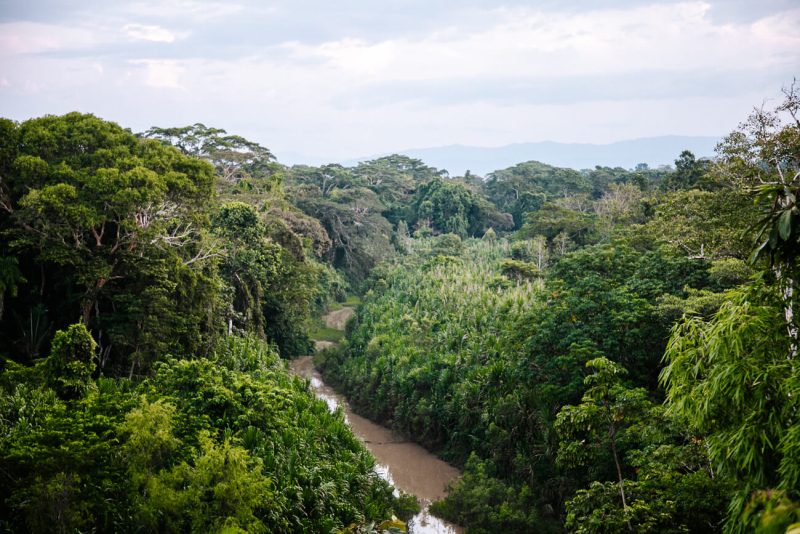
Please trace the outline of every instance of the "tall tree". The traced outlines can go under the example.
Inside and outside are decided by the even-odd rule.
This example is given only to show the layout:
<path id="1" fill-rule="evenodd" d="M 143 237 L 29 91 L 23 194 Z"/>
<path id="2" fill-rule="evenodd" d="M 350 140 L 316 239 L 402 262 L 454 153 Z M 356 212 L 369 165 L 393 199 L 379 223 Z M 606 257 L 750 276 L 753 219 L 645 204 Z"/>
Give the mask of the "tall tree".
<path id="1" fill-rule="evenodd" d="M 706 159 L 697 160 L 694 154 L 688 150 L 684 150 L 675 161 L 675 171 L 662 181 L 661 185 L 663 189 L 670 190 L 686 190 L 698 188 L 703 185 L 704 177 L 710 168 L 710 161 Z"/>
<path id="2" fill-rule="evenodd" d="M 272 163 L 276 158 L 266 147 L 237 135 L 230 135 L 223 129 L 208 127 L 200 123 L 189 126 L 168 128 L 152 127 L 141 135 L 146 138 L 157 139 L 180 150 L 185 154 L 205 159 L 213 165 L 219 177 L 224 181 L 233 182 L 272 173 L 275 169 Z"/>
<path id="3" fill-rule="evenodd" d="M 589 179 L 579 172 L 571 169 L 554 167 L 535 161 L 530 161 L 489 174 L 484 184 L 486 195 L 501 211 L 511 213 L 516 227 L 522 226 L 526 213 L 536 211 L 546 202 L 580 193 L 590 193 L 592 188 Z"/>
<path id="4" fill-rule="evenodd" d="M 9 170 L 2 183 L 3 232 L 9 237 L 3 248 L 14 254 L 27 282 L 13 300 L 18 322 L 36 309 L 50 310 L 49 317 L 59 328 L 78 317 L 95 332 L 103 350 L 141 345 L 132 352 L 153 352 L 155 345 L 168 346 L 186 326 L 199 333 L 209 328 L 206 305 L 192 300 L 200 293 L 213 293 L 214 284 L 202 287 L 192 285 L 212 275 L 210 260 L 218 254 L 206 236 L 210 201 L 213 197 L 214 178 L 211 166 L 152 141 L 139 140 L 128 131 L 90 115 L 74 113 L 59 117 L 51 116 L 24 122 L 13 130 L 14 150 L 5 151 L 3 166 Z M 149 331 L 150 341 L 139 340 L 129 327 L 158 314 L 165 329 L 169 325 L 177 331 Z M 152 307 L 155 302 L 130 297 L 143 291 L 159 296 L 158 310 Z M 14 324 L 3 322 L 8 333 Z"/>
<path id="5" fill-rule="evenodd" d="M 602 356 L 586 362 L 586 367 L 593 371 L 585 380 L 587 388 L 579 405 L 563 407 L 556 418 L 555 428 L 561 439 L 557 459 L 559 463 L 568 466 L 586 466 L 591 463 L 602 462 L 603 456 L 610 456 L 613 461 L 623 511 L 628 512 L 629 507 L 625 489 L 620 443 L 624 442 L 626 429 L 646 415 L 650 406 L 646 390 L 642 388 L 628 389 L 623 385 L 622 380 L 626 373 L 624 368 Z M 634 531 L 629 518 L 626 522 L 629 530 Z"/>
<path id="6" fill-rule="evenodd" d="M 772 111 L 756 110 L 739 130 L 728 136 L 721 146 L 721 178 L 758 195 L 764 215 L 759 224 L 762 239 L 753 257 L 767 256 L 769 264 L 757 282 L 728 294 L 728 300 L 709 321 L 689 316 L 675 328 L 665 356 L 667 364 L 660 378 L 666 387 L 669 408 L 708 436 L 709 452 L 719 471 L 737 481 L 740 488 L 731 503 L 726 531 L 743 532 L 768 526 L 785 528 L 800 517 L 800 423 L 797 419 L 800 369 L 797 364 L 797 323 L 794 312 L 798 270 L 797 216 L 796 197 L 800 183 L 800 100 L 793 85 L 786 93 L 786 101 Z"/>

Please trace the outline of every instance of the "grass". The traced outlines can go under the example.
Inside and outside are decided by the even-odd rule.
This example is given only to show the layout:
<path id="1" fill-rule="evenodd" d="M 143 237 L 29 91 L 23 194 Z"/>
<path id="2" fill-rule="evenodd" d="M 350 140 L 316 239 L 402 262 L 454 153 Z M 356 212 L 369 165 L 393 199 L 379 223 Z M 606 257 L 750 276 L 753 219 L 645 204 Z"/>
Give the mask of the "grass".
<path id="1" fill-rule="evenodd" d="M 336 343 L 340 342 L 344 336 L 344 331 L 331 328 L 326 326 L 322 318 L 317 318 L 309 332 L 309 336 L 314 340 L 325 341 L 330 341 Z M 347 296 L 344 302 L 340 303 L 330 303 L 327 309 L 328 312 L 337 311 L 345 307 L 356 307 L 361 304 L 361 300 L 359 296 L 351 294 Z"/>
<path id="2" fill-rule="evenodd" d="M 356 307 L 361 304 L 361 300 L 358 295 L 350 294 L 346 298 L 343 302 L 335 302 L 328 304 L 327 312 L 340 310 L 344 307 Z"/>
<path id="3" fill-rule="evenodd" d="M 352 295 L 348 295 L 344 303 L 344 305 L 353 307 L 357 306 L 361 304 L 361 300 L 359 296 L 350 294 Z"/>
<path id="4" fill-rule="evenodd" d="M 337 343 L 344 337 L 344 331 L 338 330 L 325 326 L 321 320 L 318 320 L 314 325 L 309 334 L 312 339 L 322 341 L 329 341 Z"/>

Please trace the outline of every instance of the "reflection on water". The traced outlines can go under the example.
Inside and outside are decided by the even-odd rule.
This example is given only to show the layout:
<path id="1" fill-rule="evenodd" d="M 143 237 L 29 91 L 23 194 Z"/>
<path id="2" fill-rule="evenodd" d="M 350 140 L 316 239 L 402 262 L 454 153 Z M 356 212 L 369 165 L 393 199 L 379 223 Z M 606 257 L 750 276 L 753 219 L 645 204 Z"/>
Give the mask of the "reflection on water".
<path id="1" fill-rule="evenodd" d="M 329 408 L 332 412 L 336 410 L 338 406 L 338 403 L 336 398 L 332 396 L 323 394 L 317 393 L 317 397 L 327 403 Z M 348 422 L 346 414 L 344 419 Z"/>
<path id="2" fill-rule="evenodd" d="M 423 506 L 421 512 L 413 517 L 408 523 L 409 532 L 416 534 L 452 534 L 462 532 L 462 530 L 434 516 L 430 515 L 428 508 L 429 502 L 423 502 Z"/>
<path id="3" fill-rule="evenodd" d="M 332 411 L 341 405 L 346 420 L 355 434 L 362 440 L 378 462 L 375 468 L 376 473 L 398 489 L 416 496 L 420 500 L 421 511 L 408 522 L 409 532 L 416 534 L 460 534 L 462 529 L 433 516 L 428 511 L 428 504 L 445 496 L 447 484 L 459 475 L 458 470 L 438 458 L 417 444 L 403 439 L 390 430 L 352 412 L 345 399 L 324 383 L 313 365 L 312 356 L 305 356 L 291 361 L 290 368 L 296 374 L 308 379 L 318 398 L 326 402 Z"/>

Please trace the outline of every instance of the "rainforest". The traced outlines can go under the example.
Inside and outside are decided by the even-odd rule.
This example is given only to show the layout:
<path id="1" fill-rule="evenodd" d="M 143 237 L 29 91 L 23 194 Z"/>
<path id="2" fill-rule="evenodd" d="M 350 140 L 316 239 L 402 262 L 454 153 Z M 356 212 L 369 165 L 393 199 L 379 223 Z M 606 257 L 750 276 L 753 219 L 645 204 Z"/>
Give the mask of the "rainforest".
<path id="1" fill-rule="evenodd" d="M 422 510 L 446 521 L 451 533 L 535 533 L 787 533 L 800 531 L 800 375 L 796 297 L 800 288 L 800 94 L 793 84 L 778 104 L 757 109 L 719 143 L 713 159 L 677 152 L 673 166 L 566 168 L 528 160 L 489 173 L 456 175 L 397 153 L 349 164 L 285 165 L 260 143 L 203 123 L 135 132 L 91 114 L 75 112 L 0 123 L 0 526 L 3 532 L 197 532 L 334 533 L 427 532 L 413 519 Z M 384 427 L 394 442 L 419 445 L 458 471 L 434 503 L 394 486 L 375 460 L 371 440 L 355 433 L 354 413 Z M 329 404 L 317 391 L 321 379 L 349 404 Z M 296 372 L 298 357 L 320 377 Z"/>

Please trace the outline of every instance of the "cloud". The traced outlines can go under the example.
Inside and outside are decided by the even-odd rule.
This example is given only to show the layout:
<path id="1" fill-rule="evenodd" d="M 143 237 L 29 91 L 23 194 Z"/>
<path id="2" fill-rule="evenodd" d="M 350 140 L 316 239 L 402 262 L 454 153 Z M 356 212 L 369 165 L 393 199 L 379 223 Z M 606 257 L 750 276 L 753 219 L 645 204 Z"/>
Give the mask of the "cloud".
<path id="1" fill-rule="evenodd" d="M 24 21 L 0 23 L 0 56 L 11 56 L 69 52 L 87 55 L 97 54 L 108 45 L 120 44 L 127 36 L 127 40 L 163 43 L 172 43 L 187 36 L 187 32 L 175 32 L 159 26 L 134 23 L 129 23 L 122 26 L 122 35 L 107 21 L 95 21 L 87 20 L 81 25 L 51 24 Z"/>
<path id="2" fill-rule="evenodd" d="M 519 75 L 486 79 L 478 76 L 429 80 L 398 80 L 370 83 L 338 95 L 334 100 L 334 104 L 355 112 L 366 106 L 382 105 L 393 102 L 405 102 L 411 105 L 436 107 L 483 102 L 488 102 L 505 107 L 528 104 L 547 105 L 573 104 L 582 102 L 679 99 L 698 97 L 728 97 L 759 90 L 782 76 L 780 69 L 769 69 L 756 73 L 749 70 L 732 70 L 721 72 L 711 72 L 703 70 L 669 71 L 651 69 L 620 73 L 558 76 L 533 75 L 529 76 Z"/>
<path id="3" fill-rule="evenodd" d="M 779 14 L 766 17 L 755 22 L 752 26 L 752 34 L 760 40 L 773 43 L 777 46 L 790 50 L 793 48 L 795 52 L 800 49 L 800 34 L 797 33 L 797 29 L 800 25 L 800 8 L 796 8 Z M 794 60 L 798 60 L 798 56 L 794 56 Z"/>
<path id="4" fill-rule="evenodd" d="M 352 0 L 340 6 L 305 1 L 271 3 L 270 7 L 208 2 L 144 2 L 102 5 L 96 14 L 81 15 L 79 23 L 58 25 L 23 22 L 0 24 L 0 73 L 7 82 L 0 112 L 19 118 L 24 109 L 40 114 L 72 109 L 107 111 L 106 116 L 134 128 L 204 122 L 250 137 L 276 149 L 346 156 L 385 152 L 402 148 L 459 143 L 484 146 L 547 139 L 600 142 L 664 133 L 718 135 L 735 126 L 750 109 L 790 80 L 800 65 L 800 43 L 793 29 L 800 26 L 800 10 L 793 6 L 780 13 L 764 11 L 760 17 L 714 17 L 715 0 L 652 3 L 607 1 L 576 4 L 519 2 L 511 7 L 486 7 L 490 2 L 468 0 L 429 10 L 422 0 L 396 4 L 389 16 L 371 5 Z M 407 22 L 430 14 L 430 18 L 414 26 Z M 38 94 L 28 98 L 25 88 Z"/>
<path id="5" fill-rule="evenodd" d="M 13 100 L 21 95 L 34 95 L 29 99 L 43 108 L 52 101 L 54 97 L 66 99 L 80 93 L 92 85 L 102 86 L 110 81 L 105 75 L 104 65 L 97 61 L 89 61 L 79 58 L 66 58 L 46 56 L 23 56 L 4 58 L 2 76 L 5 81 L 6 94 L 4 98 L 8 99 L 10 103 L 1 110 L 9 116 L 15 116 L 13 113 L 21 101 Z M 50 110 L 44 110 L 40 113 L 50 113 Z"/>
<path id="6" fill-rule="evenodd" d="M 149 87 L 160 89 L 164 88 L 169 89 L 185 89 L 180 80 L 186 69 L 177 61 L 167 60 L 142 59 L 128 61 L 130 64 L 138 67 L 142 67 L 144 71 L 137 71 L 135 75 L 143 84 Z"/>
<path id="7" fill-rule="evenodd" d="M 245 7 L 241 4 L 230 2 L 198 1 L 186 0 L 164 2 L 160 1 L 148 1 L 136 2 L 123 6 L 124 10 L 135 15 L 165 19 L 174 19 L 200 21 L 205 21 L 218 19 L 231 16 L 242 12 Z"/>
<path id="8" fill-rule="evenodd" d="M 288 43 L 284 46 L 291 55 L 300 60 L 318 60 L 329 68 L 355 80 L 376 82 L 390 80 L 427 80 L 481 77 L 485 79 L 528 76 L 537 77 L 580 76 L 653 70 L 686 71 L 705 69 L 760 68 L 767 59 L 793 53 L 796 60 L 797 39 L 792 32 L 785 32 L 786 37 L 778 38 L 763 28 L 770 23 L 760 21 L 752 25 L 715 24 L 708 16 L 711 6 L 703 1 L 675 4 L 653 4 L 626 10 L 619 9 L 555 13 L 526 8 L 498 9 L 487 12 L 481 28 L 446 28 L 418 39 L 397 39 L 372 42 L 348 38 L 312 46 L 301 43 Z M 786 30 L 800 21 L 796 10 L 774 17 Z"/>
<path id="9" fill-rule="evenodd" d="M 160 26 L 137 24 L 126 24 L 122 29 L 129 37 L 135 40 L 140 40 L 167 43 L 172 43 L 178 38 L 177 34 Z"/>
<path id="10" fill-rule="evenodd" d="M 82 27 L 71 27 L 59 25 L 23 21 L 19 22 L 0 23 L 0 56 L 10 56 L 41 53 L 69 49 L 89 48 L 111 40 L 110 34 L 101 30 Z"/>

